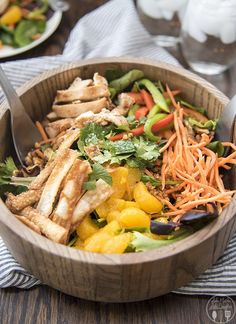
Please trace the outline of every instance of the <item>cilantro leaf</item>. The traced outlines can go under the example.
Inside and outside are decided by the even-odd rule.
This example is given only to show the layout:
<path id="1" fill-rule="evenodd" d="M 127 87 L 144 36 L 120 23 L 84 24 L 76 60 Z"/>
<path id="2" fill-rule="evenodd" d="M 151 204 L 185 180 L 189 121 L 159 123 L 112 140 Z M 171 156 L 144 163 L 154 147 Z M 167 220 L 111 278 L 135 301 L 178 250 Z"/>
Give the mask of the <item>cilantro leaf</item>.
<path id="1" fill-rule="evenodd" d="M 106 169 L 99 164 L 95 163 L 92 167 L 92 173 L 90 175 L 90 180 L 96 180 L 100 179 L 104 180 L 107 184 L 112 185 L 112 178 L 109 174 Z"/>
<path id="2" fill-rule="evenodd" d="M 120 141 L 113 142 L 109 142 L 109 144 L 107 145 L 110 150 L 110 151 L 113 155 L 117 155 L 128 154 L 135 153 L 136 149 L 132 141 L 126 140 L 118 140 Z"/>
<path id="3" fill-rule="evenodd" d="M 92 165 L 92 171 L 89 175 L 89 178 L 87 182 L 85 184 L 84 182 L 83 188 L 86 190 L 94 190 L 96 187 L 96 181 L 100 179 L 101 179 L 111 186 L 112 184 L 112 178 L 109 174 L 104 167 L 97 163 L 96 163 Z"/>
<path id="4" fill-rule="evenodd" d="M 94 161 L 100 164 L 104 164 L 106 162 L 110 161 L 112 159 L 112 155 L 111 154 L 108 150 L 104 150 L 103 153 L 100 154 L 94 157 L 93 158 Z"/>
<path id="5" fill-rule="evenodd" d="M 94 180 L 90 180 L 92 181 L 88 181 L 84 183 L 83 188 L 83 189 L 88 191 L 91 190 L 95 190 L 96 188 L 96 181 Z"/>
<path id="6" fill-rule="evenodd" d="M 142 175 L 141 180 L 145 184 L 149 182 L 152 186 L 157 187 L 161 186 L 162 185 L 162 181 L 154 178 L 155 177 L 153 177 L 146 175 Z M 165 183 L 167 185 L 175 185 L 181 183 L 181 181 L 170 180 L 166 180 Z"/>
<path id="7" fill-rule="evenodd" d="M 108 127 L 104 127 L 94 122 L 93 122 L 91 123 L 90 123 L 81 129 L 79 143 L 81 143 L 85 146 L 89 145 L 90 144 L 98 144 L 99 142 L 100 141 L 105 139 L 106 135 L 107 135 L 110 133 L 111 129 L 111 127 L 107 126 Z"/>
<path id="8" fill-rule="evenodd" d="M 159 150 L 159 145 L 148 140 L 147 140 L 140 136 L 141 137 L 134 137 L 130 139 L 126 140 L 121 140 L 114 142 L 107 140 L 104 141 L 102 147 L 100 147 L 101 154 L 100 154 L 93 158 L 94 161 L 101 164 L 108 162 L 111 164 L 117 164 L 121 165 L 127 163 L 131 167 L 140 167 L 138 168 L 152 167 L 154 162 L 157 160 L 160 155 Z"/>
<path id="9" fill-rule="evenodd" d="M 12 158 L 13 157 L 8 157 L 5 162 L 6 163 L 0 163 L 0 176 L 11 176 L 14 170 L 17 170 L 17 168 Z"/>
<path id="10" fill-rule="evenodd" d="M 143 137 L 138 137 L 140 138 L 135 138 L 134 137 L 133 142 L 136 148 L 136 158 L 142 159 L 143 160 L 150 161 L 157 160 L 157 159 L 160 155 L 159 148 L 157 144 L 150 141 L 145 140 Z"/>

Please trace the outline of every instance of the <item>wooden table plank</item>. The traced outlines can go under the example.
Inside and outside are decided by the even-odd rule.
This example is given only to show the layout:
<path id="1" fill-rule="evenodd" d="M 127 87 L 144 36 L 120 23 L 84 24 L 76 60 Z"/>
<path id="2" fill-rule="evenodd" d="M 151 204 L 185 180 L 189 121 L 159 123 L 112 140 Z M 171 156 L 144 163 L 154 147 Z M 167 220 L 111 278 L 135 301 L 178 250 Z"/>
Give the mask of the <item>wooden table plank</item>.
<path id="1" fill-rule="evenodd" d="M 0 303 L 1 307 L 0 314 L 0 323 L 5 324 L 9 324 L 16 323 L 20 324 L 43 323 L 52 323 L 65 324 L 69 323 L 98 324 L 108 323 L 117 324 L 122 324 L 126 323 L 133 324 L 165 324 L 170 323 L 183 324 L 187 323 L 202 324 L 206 324 L 211 323 L 206 314 L 205 308 L 209 297 L 187 296 L 172 294 L 141 302 L 119 304 L 99 303 L 87 301 L 72 297 L 56 291 L 51 288 L 45 286 L 41 286 L 30 290 L 20 291 L 13 288 L 2 290 L 0 294 Z"/>
<path id="2" fill-rule="evenodd" d="M 198 324 L 204 324 L 213 323 L 207 318 L 206 311 L 206 306 L 209 296 L 187 296 L 172 294 L 146 301 L 126 304 L 111 304 L 90 302 L 66 295 L 46 286 L 41 286 L 28 290 L 21 290 L 13 288 L 3 289 L 0 290 L 0 324 L 57 323 L 65 324 L 69 323 L 98 324 L 108 323 L 117 324 L 129 323 L 130 324 L 168 324 L 166 323 L 185 324 L 191 323 Z M 107 1 L 108 0 L 69 0 L 71 7 L 69 11 L 64 13 L 62 21 L 56 32 L 44 43 L 30 51 L 12 58 L 1 60 L 0 62 L 9 61 L 13 61 L 17 59 L 23 59 L 45 55 L 54 55 L 62 53 L 64 45 L 68 37 L 71 30 L 79 18 Z M 235 92 L 236 86 L 236 65 L 228 71 L 218 76 L 204 77 L 215 85 L 228 96 L 232 96 Z M 168 49 L 186 68 L 186 64 L 181 54 L 179 48 Z M 230 322 L 235 323 L 235 320 Z"/>

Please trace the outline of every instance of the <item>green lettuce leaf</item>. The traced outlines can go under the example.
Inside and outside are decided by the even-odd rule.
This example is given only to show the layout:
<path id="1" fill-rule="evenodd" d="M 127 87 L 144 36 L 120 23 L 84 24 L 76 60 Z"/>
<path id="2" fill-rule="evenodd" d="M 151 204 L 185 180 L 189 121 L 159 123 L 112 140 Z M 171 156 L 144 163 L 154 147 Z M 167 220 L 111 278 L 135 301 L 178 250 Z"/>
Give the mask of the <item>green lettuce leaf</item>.
<path id="1" fill-rule="evenodd" d="M 196 120 L 192 118 L 188 118 L 188 120 L 189 124 L 193 127 L 194 126 L 196 126 L 200 128 L 211 130 L 215 130 L 218 120 L 208 120 L 207 122 L 203 123 Z"/>
<path id="2" fill-rule="evenodd" d="M 180 229 L 174 233 L 174 238 L 171 234 L 170 239 L 162 240 L 158 240 L 152 239 L 138 232 L 133 232 L 134 238 L 130 244 L 130 247 L 136 251 L 134 252 L 141 252 L 162 247 L 176 242 L 185 238 L 194 232 L 190 229 Z"/>
<path id="3" fill-rule="evenodd" d="M 15 170 L 17 170 L 17 168 L 12 158 L 8 157 L 5 162 L 6 163 L 0 163 L 0 196 L 3 197 L 5 193 L 10 192 L 14 194 L 18 194 L 20 193 L 28 190 L 28 188 L 27 188 L 30 183 L 34 178 L 14 177 L 12 175 Z"/>

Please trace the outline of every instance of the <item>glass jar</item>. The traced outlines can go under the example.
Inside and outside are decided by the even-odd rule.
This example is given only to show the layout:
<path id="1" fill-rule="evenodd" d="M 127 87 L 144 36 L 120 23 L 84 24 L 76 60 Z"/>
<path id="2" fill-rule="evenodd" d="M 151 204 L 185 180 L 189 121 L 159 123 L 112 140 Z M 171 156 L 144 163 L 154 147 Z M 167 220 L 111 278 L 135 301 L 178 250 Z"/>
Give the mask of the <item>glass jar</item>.
<path id="1" fill-rule="evenodd" d="M 209 75 L 218 74 L 224 71 L 236 62 L 236 0 L 190 0 L 187 7 L 185 15 L 183 20 L 181 38 L 182 38 L 181 45 L 183 54 L 187 62 L 194 71 Z"/>
<path id="2" fill-rule="evenodd" d="M 153 35 L 155 35 L 155 41 L 161 46 L 172 46 L 176 44 L 179 40 L 180 32 L 180 22 L 184 15 L 184 13 L 188 0 L 137 0 L 137 8 L 139 15 L 141 21 L 147 30 Z"/>

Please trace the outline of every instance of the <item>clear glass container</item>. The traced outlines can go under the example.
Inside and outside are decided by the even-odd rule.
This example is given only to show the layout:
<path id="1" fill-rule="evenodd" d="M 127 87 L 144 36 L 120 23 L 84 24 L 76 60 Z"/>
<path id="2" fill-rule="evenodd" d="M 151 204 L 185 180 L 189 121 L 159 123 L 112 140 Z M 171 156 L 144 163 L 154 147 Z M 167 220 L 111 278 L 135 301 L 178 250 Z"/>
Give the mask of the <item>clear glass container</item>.
<path id="1" fill-rule="evenodd" d="M 155 36 L 154 39 L 158 45 L 163 46 L 172 46 L 176 44 L 179 40 L 181 23 L 188 0 L 137 0 L 137 8 L 139 15 L 141 21 L 145 27 L 151 34 Z"/>
<path id="2" fill-rule="evenodd" d="M 182 26 L 181 41 L 181 46 L 183 54 L 188 64 L 194 71 L 209 75 L 219 74 L 224 71 L 236 62 L 236 0 L 190 0 L 187 7 Z"/>

